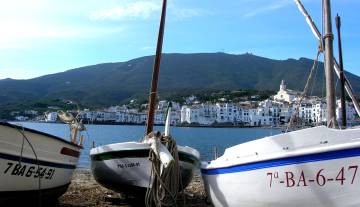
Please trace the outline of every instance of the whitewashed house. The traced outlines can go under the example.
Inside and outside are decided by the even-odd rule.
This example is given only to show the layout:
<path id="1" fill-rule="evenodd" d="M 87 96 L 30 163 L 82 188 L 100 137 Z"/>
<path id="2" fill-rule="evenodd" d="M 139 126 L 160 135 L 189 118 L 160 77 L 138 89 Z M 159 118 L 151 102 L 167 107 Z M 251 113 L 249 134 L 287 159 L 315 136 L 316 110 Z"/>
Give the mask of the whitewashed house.
<path id="1" fill-rule="evenodd" d="M 291 117 L 294 110 L 294 108 L 288 104 L 284 104 L 280 106 L 279 107 L 279 120 L 281 124 L 288 123 Z"/>
<path id="2" fill-rule="evenodd" d="M 351 122 L 355 119 L 356 111 L 352 103 L 350 104 L 349 102 L 345 102 L 346 108 L 346 117 L 347 123 L 351 124 Z M 336 115 L 338 123 L 341 124 L 342 122 L 342 109 L 341 102 L 342 101 L 338 100 L 337 101 Z"/>
<path id="3" fill-rule="evenodd" d="M 88 110 L 90 109 L 86 109 L 83 111 L 81 111 L 79 115 L 80 119 L 81 119 L 89 121 L 95 121 L 97 117 L 97 112 L 93 111 Z"/>
<path id="4" fill-rule="evenodd" d="M 209 125 L 213 124 L 216 120 L 217 114 L 217 109 L 215 105 L 208 103 L 204 103 L 200 105 L 199 106 L 199 116 L 198 123 L 204 125 Z"/>
<path id="5" fill-rule="evenodd" d="M 139 113 L 139 123 L 141 124 L 145 124 L 147 122 L 147 118 L 148 114 L 146 113 Z"/>
<path id="6" fill-rule="evenodd" d="M 242 108 L 242 117 L 241 122 L 242 120 L 243 125 L 248 126 L 252 125 L 251 124 L 250 108 Z"/>
<path id="7" fill-rule="evenodd" d="M 313 121 L 312 116 L 312 112 L 313 108 L 311 103 L 304 103 L 300 105 L 299 110 L 299 115 L 298 113 L 299 118 L 301 118 L 304 122 L 308 123 L 312 123 Z"/>
<path id="8" fill-rule="evenodd" d="M 115 122 L 117 118 L 116 112 L 100 111 L 98 111 L 96 117 L 96 121 L 103 122 Z"/>
<path id="9" fill-rule="evenodd" d="M 168 105 L 168 101 L 164 100 L 162 100 L 158 102 L 157 106 L 157 110 L 163 111 L 167 109 Z"/>
<path id="10" fill-rule="evenodd" d="M 321 123 L 326 122 L 327 107 L 325 102 L 321 101 L 316 101 L 312 106 L 312 113 L 311 111 L 312 121 L 315 123 Z"/>
<path id="11" fill-rule="evenodd" d="M 186 106 L 186 105 L 182 107 L 181 112 L 181 122 L 184 123 L 189 123 L 187 124 L 195 123 L 199 123 L 200 107 L 198 105 L 190 106 Z"/>
<path id="12" fill-rule="evenodd" d="M 16 116 L 15 119 L 17 121 L 25 121 L 29 120 L 29 117 L 25 116 Z"/>
<path id="13" fill-rule="evenodd" d="M 136 112 L 137 113 L 130 113 L 126 114 L 128 115 L 128 123 L 132 123 L 136 124 L 140 123 L 140 114 Z"/>
<path id="14" fill-rule="evenodd" d="M 117 111 L 116 114 L 116 118 L 115 122 L 120 123 L 126 123 L 127 119 L 126 121 L 126 112 L 124 111 Z"/>
<path id="15" fill-rule="evenodd" d="M 58 117 L 58 113 L 56 112 L 47 112 L 49 113 L 45 113 L 45 122 L 56 122 Z"/>
<path id="16" fill-rule="evenodd" d="M 233 123 L 237 121 L 238 113 L 239 113 L 237 108 L 234 104 L 230 103 L 216 103 L 217 118 L 216 119 L 217 123 Z"/>
<path id="17" fill-rule="evenodd" d="M 181 112 L 179 110 L 175 110 L 171 112 L 171 117 L 170 124 L 174 126 L 180 124 L 181 122 Z"/>
<path id="18" fill-rule="evenodd" d="M 166 117 L 165 113 L 162 112 L 164 111 L 157 110 L 154 117 L 154 124 L 161 125 L 165 124 L 165 120 L 166 118 L 165 115 Z"/>

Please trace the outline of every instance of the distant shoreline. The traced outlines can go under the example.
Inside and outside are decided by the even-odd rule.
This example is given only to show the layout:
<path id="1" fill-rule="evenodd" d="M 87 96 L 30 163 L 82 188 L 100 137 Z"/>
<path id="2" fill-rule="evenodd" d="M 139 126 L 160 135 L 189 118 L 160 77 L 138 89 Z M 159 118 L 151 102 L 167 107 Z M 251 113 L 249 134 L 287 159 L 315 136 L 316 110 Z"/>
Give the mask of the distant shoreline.
<path id="1" fill-rule="evenodd" d="M 172 125 L 172 127 L 187 128 L 256 128 L 275 129 L 282 129 L 287 127 L 283 125 L 279 126 L 251 126 L 233 125 L 227 124 L 219 125 L 221 124 L 215 125 L 208 125 L 190 124 L 182 124 L 178 125 Z M 137 124 L 127 123 L 107 122 L 96 122 L 88 123 L 84 122 L 85 125 L 114 125 L 133 126 L 145 126 L 145 124 Z M 62 122 L 50 122 L 32 121 L 8 121 L 6 122 L 19 123 L 34 123 L 61 124 L 65 124 Z M 164 124 L 155 124 L 155 126 L 164 126 Z"/>

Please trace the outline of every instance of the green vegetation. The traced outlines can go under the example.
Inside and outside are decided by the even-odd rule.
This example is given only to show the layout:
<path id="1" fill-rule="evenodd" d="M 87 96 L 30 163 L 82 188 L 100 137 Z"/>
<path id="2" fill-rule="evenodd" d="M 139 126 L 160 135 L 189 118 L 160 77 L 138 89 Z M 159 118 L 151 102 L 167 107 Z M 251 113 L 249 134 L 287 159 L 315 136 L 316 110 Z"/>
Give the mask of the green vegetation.
<path id="1" fill-rule="evenodd" d="M 1 110 L 0 111 L 0 119 L 12 119 L 16 116 L 27 116 L 31 118 L 33 118 L 33 116 L 24 112 L 27 110 L 34 110 L 38 112 L 38 115 L 42 115 L 46 112 L 48 111 L 65 110 L 72 110 L 83 107 L 69 101 L 58 99 L 41 99 L 43 100 L 25 102 L 14 104 L 9 104 L 3 105 Z"/>
<path id="2" fill-rule="evenodd" d="M 281 80 L 284 79 L 289 89 L 302 90 L 304 86 L 313 62 L 312 60 L 306 58 L 282 60 L 274 60 L 249 54 L 235 55 L 220 53 L 199 53 L 197 54 L 164 54 L 161 65 L 158 96 L 162 99 L 171 98 L 175 101 L 182 102 L 184 97 L 190 94 L 197 95 L 201 101 L 212 100 L 219 98 L 225 98 L 229 100 L 245 100 L 253 95 L 260 95 L 254 99 L 260 100 L 268 97 L 271 91 L 277 91 Z M 109 63 L 83 67 L 27 80 L 16 80 L 8 79 L 0 80 L 0 114 L 2 118 L 10 111 L 24 109 L 43 109 L 49 106 L 59 104 L 62 107 L 68 107 L 61 100 L 73 100 L 81 106 L 95 108 L 126 103 L 133 99 L 137 100 L 138 105 L 146 103 L 150 84 L 154 56 L 147 56 L 120 63 Z M 312 90 L 312 95 L 322 94 L 324 73 L 323 64 L 319 64 Z M 358 93 L 360 92 L 360 77 L 349 73 L 345 73 L 351 83 L 354 90 Z M 56 104 L 51 101 L 60 100 Z"/>
<path id="3" fill-rule="evenodd" d="M 223 100 L 232 102 L 251 101 L 261 101 L 266 99 L 275 94 L 275 92 L 273 91 L 262 91 L 247 89 L 241 89 L 237 90 L 201 90 L 189 92 L 186 95 L 185 93 L 179 94 L 168 94 L 164 97 L 161 98 L 164 99 L 174 101 L 183 104 L 185 103 L 185 99 L 189 96 L 192 95 L 196 96 L 198 101 L 203 102 L 216 102 L 221 101 Z"/>

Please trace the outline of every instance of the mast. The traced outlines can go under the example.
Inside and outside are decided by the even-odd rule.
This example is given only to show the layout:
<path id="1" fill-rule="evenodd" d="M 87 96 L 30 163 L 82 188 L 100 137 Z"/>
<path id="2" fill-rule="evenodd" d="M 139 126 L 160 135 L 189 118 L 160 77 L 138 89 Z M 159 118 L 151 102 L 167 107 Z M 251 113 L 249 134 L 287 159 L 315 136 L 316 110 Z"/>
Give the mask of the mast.
<path id="1" fill-rule="evenodd" d="M 339 61 L 340 73 L 341 91 L 341 104 L 342 122 L 342 126 L 345 127 L 347 126 L 346 119 L 346 112 L 345 93 L 345 82 L 343 66 L 342 50 L 341 37 L 341 33 L 340 29 L 341 25 L 341 20 L 339 15 L 337 13 L 336 19 L 335 17 L 337 30 L 338 38 L 338 43 Z"/>
<path id="2" fill-rule="evenodd" d="M 334 64 L 333 49 L 333 38 L 331 18 L 331 9 L 330 0 L 323 0 L 324 27 L 325 34 L 324 39 L 325 50 L 324 57 L 325 72 L 326 80 L 326 89 L 327 111 L 327 119 L 328 127 L 335 128 L 336 126 L 336 120 L 335 105 L 336 107 L 335 94 L 334 80 L 333 71 Z"/>
<path id="3" fill-rule="evenodd" d="M 321 34 L 317 31 L 319 31 L 316 26 L 312 19 L 308 13 L 305 8 L 302 4 L 300 0 L 295 0 L 296 5 L 297 4 L 300 11 L 305 17 L 309 25 L 312 30 L 314 34 L 317 39 L 322 41 L 322 39 Z M 346 90 L 348 95 L 351 99 L 353 103 L 357 113 L 360 117 L 360 107 L 359 103 L 356 98 L 354 91 L 351 86 L 345 74 L 342 75 L 344 75 L 345 85 L 345 90 Z M 334 69 L 337 76 L 340 77 L 340 69 L 339 65 L 335 59 L 334 60 Z M 321 47 L 323 44 L 324 43 L 321 43 Z"/>
<path id="4" fill-rule="evenodd" d="M 167 0 L 163 0 L 162 10 L 160 24 L 158 35 L 157 46 L 156 51 L 155 62 L 154 62 L 152 78 L 151 87 L 149 98 L 149 106 L 147 124 L 146 131 L 146 135 L 152 132 L 153 131 L 154 119 L 155 110 L 157 93 L 158 79 L 160 66 L 162 49 L 163 40 L 165 23 L 166 12 L 166 8 Z"/>

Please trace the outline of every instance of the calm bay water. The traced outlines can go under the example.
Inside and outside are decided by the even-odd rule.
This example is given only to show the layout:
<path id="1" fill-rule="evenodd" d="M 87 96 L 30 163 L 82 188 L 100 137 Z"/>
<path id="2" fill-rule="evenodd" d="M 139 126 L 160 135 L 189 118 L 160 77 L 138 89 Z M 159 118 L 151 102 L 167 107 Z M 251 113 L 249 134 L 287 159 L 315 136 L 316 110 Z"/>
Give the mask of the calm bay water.
<path id="1" fill-rule="evenodd" d="M 267 136 L 278 134 L 282 131 L 278 129 L 254 128 L 195 128 L 171 127 L 171 134 L 176 140 L 178 144 L 192 147 L 196 149 L 200 152 L 202 160 L 209 160 L 213 159 L 213 150 L 216 145 L 221 156 L 226 148 L 242 143 Z M 84 149 L 81 154 L 78 167 L 83 168 L 89 168 L 90 166 L 89 152 L 92 146 L 92 142 L 94 141 L 96 146 L 119 142 L 134 141 L 138 141 L 144 136 L 145 130 L 144 126 L 112 125 L 86 125 L 87 130 L 84 134 L 85 138 L 84 145 Z M 19 124 L 25 127 L 34 129 L 58 136 L 63 138 L 68 139 L 69 135 L 69 126 L 64 124 L 42 123 L 22 122 L 18 122 L 14 124 Z M 159 126 L 154 129 L 158 131 L 163 131 L 164 127 Z"/>

